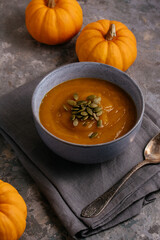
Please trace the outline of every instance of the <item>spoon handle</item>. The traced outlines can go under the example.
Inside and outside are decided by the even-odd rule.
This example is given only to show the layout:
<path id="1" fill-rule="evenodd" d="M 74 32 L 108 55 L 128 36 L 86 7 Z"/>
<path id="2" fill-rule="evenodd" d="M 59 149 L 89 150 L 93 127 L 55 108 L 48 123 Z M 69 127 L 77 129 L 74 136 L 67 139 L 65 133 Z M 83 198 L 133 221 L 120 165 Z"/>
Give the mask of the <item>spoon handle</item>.
<path id="1" fill-rule="evenodd" d="M 150 161 L 144 160 L 131 169 L 122 179 L 107 191 L 100 196 L 83 209 L 81 213 L 81 216 L 87 218 L 91 218 L 99 215 L 104 209 L 115 195 L 118 191 L 123 185 L 132 175 L 134 173 L 140 168 L 145 165 L 150 163 L 148 162 Z"/>

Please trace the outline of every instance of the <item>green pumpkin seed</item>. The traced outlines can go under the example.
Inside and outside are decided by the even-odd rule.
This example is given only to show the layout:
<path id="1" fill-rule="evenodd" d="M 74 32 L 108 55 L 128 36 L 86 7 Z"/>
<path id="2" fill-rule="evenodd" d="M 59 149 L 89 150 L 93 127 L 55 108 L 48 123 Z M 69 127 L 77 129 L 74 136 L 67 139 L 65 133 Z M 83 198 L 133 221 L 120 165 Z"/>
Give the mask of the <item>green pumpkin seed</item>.
<path id="1" fill-rule="evenodd" d="M 94 117 L 90 116 L 90 120 L 94 120 Z"/>
<path id="2" fill-rule="evenodd" d="M 93 113 L 93 112 L 91 108 L 87 107 L 86 109 L 90 116 L 91 115 L 92 117 Z"/>
<path id="3" fill-rule="evenodd" d="M 82 112 L 81 113 L 82 116 L 87 116 L 89 114 L 85 111 L 84 111 Z"/>
<path id="4" fill-rule="evenodd" d="M 84 106 L 82 105 L 86 106 L 88 103 L 88 101 L 84 100 L 82 104 L 80 105 Z"/>
<path id="5" fill-rule="evenodd" d="M 80 108 L 74 107 L 70 109 L 73 111 L 78 111 L 79 109 Z"/>
<path id="6" fill-rule="evenodd" d="M 77 101 L 77 105 L 81 105 L 83 101 Z"/>
<path id="7" fill-rule="evenodd" d="M 74 121 L 76 117 L 75 115 L 72 115 L 71 118 L 72 121 Z"/>
<path id="8" fill-rule="evenodd" d="M 88 138 L 89 137 L 94 133 L 92 132 L 88 134 Z"/>
<path id="9" fill-rule="evenodd" d="M 86 120 L 87 120 L 89 116 L 86 116 L 82 118 L 84 122 Z"/>
<path id="10" fill-rule="evenodd" d="M 97 122 L 99 119 L 99 117 L 94 113 L 93 112 L 93 116 Z"/>
<path id="11" fill-rule="evenodd" d="M 102 120 L 98 120 L 97 123 L 97 127 L 100 128 L 102 127 Z"/>
<path id="12" fill-rule="evenodd" d="M 97 97 L 95 98 L 94 98 L 93 102 L 97 104 L 99 104 L 101 101 L 101 97 Z"/>
<path id="13" fill-rule="evenodd" d="M 85 109 L 87 108 L 83 107 L 77 112 L 79 113 L 85 111 Z"/>
<path id="14" fill-rule="evenodd" d="M 73 96 L 74 100 L 76 100 L 77 101 L 79 97 L 77 93 L 74 93 Z"/>
<path id="15" fill-rule="evenodd" d="M 94 95 L 89 95 L 87 98 L 87 100 L 92 100 L 97 97 Z"/>
<path id="16" fill-rule="evenodd" d="M 80 119 L 84 116 L 80 115 L 75 116 L 79 119 Z"/>
<path id="17" fill-rule="evenodd" d="M 101 116 L 103 112 L 102 110 L 96 113 L 97 117 Z"/>
<path id="18" fill-rule="evenodd" d="M 90 106 L 90 108 L 94 108 L 98 107 L 98 105 L 94 103 L 92 103 L 88 106 Z"/>
<path id="19" fill-rule="evenodd" d="M 78 105 L 82 105 L 87 104 L 87 101 L 86 100 L 82 100 L 77 102 Z"/>
<path id="20" fill-rule="evenodd" d="M 78 111 L 72 111 L 73 116 L 74 115 L 78 114 Z"/>
<path id="21" fill-rule="evenodd" d="M 63 107 L 67 112 L 68 110 L 68 109 L 66 105 L 63 105 Z"/>
<path id="22" fill-rule="evenodd" d="M 90 99 L 87 104 L 89 106 L 92 102 Z"/>
<path id="23" fill-rule="evenodd" d="M 72 100 L 67 100 L 67 103 L 71 106 L 76 106 L 77 105 L 76 101 Z"/>
<path id="24" fill-rule="evenodd" d="M 78 122 L 79 124 L 77 117 L 75 120 L 74 118 L 73 125 L 74 126 L 76 126 L 74 127 L 78 126 Z"/>
<path id="25" fill-rule="evenodd" d="M 98 112 L 102 110 L 102 108 L 100 107 L 96 107 L 95 109 L 94 107 L 94 112 Z"/>
<path id="26" fill-rule="evenodd" d="M 91 138 L 94 138 L 98 136 L 98 133 L 97 132 L 93 132 L 88 135 L 90 139 Z"/>

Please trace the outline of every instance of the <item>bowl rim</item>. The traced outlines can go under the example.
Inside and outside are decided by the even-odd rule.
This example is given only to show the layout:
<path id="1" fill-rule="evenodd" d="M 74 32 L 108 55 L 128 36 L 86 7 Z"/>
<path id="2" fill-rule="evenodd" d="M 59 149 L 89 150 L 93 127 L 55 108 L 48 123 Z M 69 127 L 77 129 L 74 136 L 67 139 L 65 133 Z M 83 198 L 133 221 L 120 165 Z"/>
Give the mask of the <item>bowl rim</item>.
<path id="1" fill-rule="evenodd" d="M 119 69 L 109 65 L 97 62 L 75 62 L 73 63 L 68 63 L 56 68 L 43 77 L 37 85 L 34 90 L 32 95 L 31 102 L 31 107 L 33 116 L 36 121 L 44 131 L 45 132 L 52 137 L 61 142 L 62 142 L 67 145 L 79 147 L 84 148 L 90 148 L 102 146 L 106 146 L 123 140 L 129 136 L 138 126 L 142 121 L 144 113 L 145 105 L 144 97 L 142 92 L 139 86 L 138 85 L 127 73 L 120 70 Z M 54 73 L 59 71 L 65 68 L 76 65 L 86 65 L 84 64 L 99 65 L 103 65 L 103 67 L 106 67 L 116 71 L 120 73 L 120 74 L 124 74 L 125 76 L 131 80 L 132 84 L 134 84 L 138 91 L 141 98 L 142 104 L 142 110 L 140 115 L 139 118 L 136 123 L 127 133 L 120 137 L 114 140 L 107 142 L 95 144 L 80 144 L 67 141 L 60 138 L 56 136 L 47 130 L 41 123 L 39 118 L 37 118 L 37 116 L 34 111 L 34 104 L 37 93 L 40 87 L 46 80 L 49 77 Z"/>

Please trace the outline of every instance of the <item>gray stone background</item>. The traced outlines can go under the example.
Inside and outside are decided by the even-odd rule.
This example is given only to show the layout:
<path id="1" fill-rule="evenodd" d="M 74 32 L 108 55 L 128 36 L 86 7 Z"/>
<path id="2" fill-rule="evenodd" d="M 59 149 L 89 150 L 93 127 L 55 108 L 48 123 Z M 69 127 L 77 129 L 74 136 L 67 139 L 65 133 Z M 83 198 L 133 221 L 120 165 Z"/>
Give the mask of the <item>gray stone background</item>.
<path id="1" fill-rule="evenodd" d="M 75 51 L 75 44 L 77 36 L 67 43 L 60 46 L 49 46 L 36 42 L 28 33 L 25 26 L 25 9 L 30 0 L 14 0 L 10 1 L 0 0 L 0 92 L 0 96 L 9 92 L 23 84 L 32 80 L 37 77 L 42 77 L 54 69 L 64 64 L 78 61 Z M 137 41 L 138 55 L 136 60 L 131 67 L 127 70 L 127 74 L 136 81 L 141 88 L 145 98 L 145 101 L 160 113 L 160 0 L 92 0 L 79 0 L 84 16 L 83 27 L 89 23 L 103 18 L 120 21 L 127 25 L 130 30 L 135 34 Z M 26 202 L 28 209 L 27 226 L 21 240 L 72 240 L 63 227 L 63 225 L 54 214 L 45 198 L 39 191 L 36 185 L 20 163 L 10 146 L 0 134 L 0 179 L 11 183 L 20 193 Z M 155 201 L 142 209 L 141 214 L 134 218 L 109 230 L 100 233 L 86 239 L 87 240 L 160 240 L 160 193 L 157 193 Z"/>

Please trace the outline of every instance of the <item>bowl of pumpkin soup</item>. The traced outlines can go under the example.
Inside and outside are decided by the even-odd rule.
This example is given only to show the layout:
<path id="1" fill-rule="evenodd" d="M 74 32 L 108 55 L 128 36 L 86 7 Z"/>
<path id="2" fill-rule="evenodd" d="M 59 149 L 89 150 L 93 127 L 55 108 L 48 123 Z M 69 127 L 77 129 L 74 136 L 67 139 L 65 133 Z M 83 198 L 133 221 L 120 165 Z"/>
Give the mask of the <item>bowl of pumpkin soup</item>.
<path id="1" fill-rule="evenodd" d="M 35 90 L 32 97 L 32 109 L 36 128 L 40 136 L 44 142 L 51 150 L 65 159 L 78 163 L 84 163 L 88 164 L 105 162 L 112 159 L 128 148 L 129 144 L 131 144 L 140 128 L 144 111 L 144 102 L 141 90 L 134 81 L 125 73 L 115 68 L 105 64 L 89 62 L 79 62 L 65 65 L 54 70 L 40 81 Z"/>

